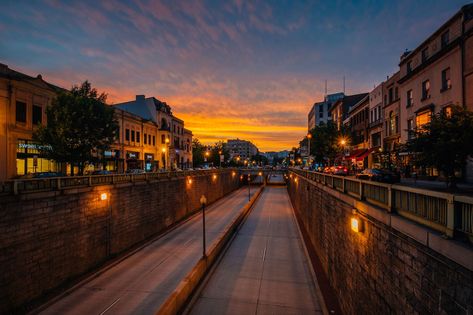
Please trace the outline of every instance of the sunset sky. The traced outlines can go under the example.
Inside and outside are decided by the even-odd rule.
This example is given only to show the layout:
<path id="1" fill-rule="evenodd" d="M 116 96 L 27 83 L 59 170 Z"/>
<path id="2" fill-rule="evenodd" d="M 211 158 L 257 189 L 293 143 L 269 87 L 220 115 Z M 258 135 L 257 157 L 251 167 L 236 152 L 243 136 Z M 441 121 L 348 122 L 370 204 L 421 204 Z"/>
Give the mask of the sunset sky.
<path id="1" fill-rule="evenodd" d="M 45 80 L 68 88 L 87 79 L 101 91 L 108 93 L 110 103 L 132 100 L 138 93 L 156 97 L 172 106 L 174 114 L 185 121 L 186 125 L 204 144 L 237 137 L 253 141 L 262 151 L 291 149 L 307 133 L 307 115 L 313 103 L 323 99 L 324 81 L 328 81 L 328 93 L 341 91 L 343 76 L 346 76 L 346 93 L 369 92 L 377 84 L 396 71 L 400 55 L 406 48 L 411 50 L 469 1 L 454 0 L 436 1 L 352 1 L 265 1 L 144 1 L 33 1 L 0 1 L 0 61 L 11 68 L 31 75 L 42 74 Z"/>

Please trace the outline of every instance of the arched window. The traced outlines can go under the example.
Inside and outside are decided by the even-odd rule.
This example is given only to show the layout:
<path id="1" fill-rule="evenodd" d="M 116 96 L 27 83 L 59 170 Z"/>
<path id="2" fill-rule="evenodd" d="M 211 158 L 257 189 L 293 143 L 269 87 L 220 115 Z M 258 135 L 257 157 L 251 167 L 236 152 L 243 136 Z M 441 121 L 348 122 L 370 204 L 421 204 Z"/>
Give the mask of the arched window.
<path id="1" fill-rule="evenodd" d="M 395 117 L 393 111 L 390 111 L 389 116 L 389 135 L 393 135 L 395 132 L 396 128 L 396 124 Z"/>

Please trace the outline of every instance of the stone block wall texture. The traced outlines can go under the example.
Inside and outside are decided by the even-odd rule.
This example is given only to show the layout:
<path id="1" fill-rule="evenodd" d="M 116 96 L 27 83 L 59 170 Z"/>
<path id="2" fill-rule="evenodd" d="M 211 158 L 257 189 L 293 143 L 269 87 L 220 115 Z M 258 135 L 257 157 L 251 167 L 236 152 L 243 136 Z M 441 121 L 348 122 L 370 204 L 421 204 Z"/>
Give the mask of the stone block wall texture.
<path id="1" fill-rule="evenodd" d="M 205 193 L 209 204 L 239 188 L 239 177 L 231 171 L 219 172 L 209 174 L 191 177 L 179 177 L 154 181 L 91 187 L 59 192 L 48 192 L 11 196 L 0 196 L 0 314 L 13 312 L 22 313 L 33 303 L 45 296 L 51 294 L 98 267 L 111 258 L 125 252 L 134 246 L 158 234 L 171 225 L 191 214 L 200 208 L 200 196 Z M 100 195 L 105 192 L 109 195 L 106 201 L 100 199 Z M 192 177 L 192 183 L 187 182 Z"/>
<path id="2" fill-rule="evenodd" d="M 473 272 L 463 267 L 390 227 L 371 218 L 363 218 L 364 231 L 360 233 L 352 232 L 350 223 L 353 207 L 318 188 L 315 184 L 299 177 L 298 183 L 289 180 L 288 191 L 295 211 L 302 221 L 331 286 L 335 291 L 343 313 L 348 314 L 473 314 Z"/>

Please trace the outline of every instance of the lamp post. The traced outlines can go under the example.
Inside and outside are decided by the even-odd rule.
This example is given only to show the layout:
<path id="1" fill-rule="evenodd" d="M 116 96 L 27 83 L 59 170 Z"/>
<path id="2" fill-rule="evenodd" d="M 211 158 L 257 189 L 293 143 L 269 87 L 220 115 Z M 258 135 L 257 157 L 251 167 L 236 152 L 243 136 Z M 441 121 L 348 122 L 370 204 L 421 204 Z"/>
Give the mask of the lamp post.
<path id="1" fill-rule="evenodd" d="M 163 160 L 163 167 L 165 171 L 166 169 L 166 148 L 162 148 Z"/>
<path id="2" fill-rule="evenodd" d="M 222 165 L 221 166 L 222 159 L 221 158 L 222 152 L 220 149 L 218 153 L 219 153 L 219 166 L 221 169 Z"/>
<path id="3" fill-rule="evenodd" d="M 111 228 L 112 214 L 112 210 L 111 206 L 110 197 L 106 192 L 100 194 L 100 200 L 102 201 L 106 201 L 107 205 L 108 215 L 107 240 L 107 256 L 110 256 L 111 252 Z"/>
<path id="4" fill-rule="evenodd" d="M 311 133 L 308 133 L 307 137 L 308 141 L 308 162 L 310 168 L 311 160 L 311 152 L 310 148 L 312 135 Z"/>
<path id="5" fill-rule="evenodd" d="M 251 197 L 250 192 L 250 174 L 248 174 L 248 200 L 249 202 L 251 198 L 250 195 Z"/>
<path id="6" fill-rule="evenodd" d="M 203 231 L 202 229 L 203 237 L 203 257 L 206 257 L 206 236 L 205 217 L 205 207 L 207 200 L 205 196 L 206 195 L 202 195 L 200 199 L 200 201 L 202 208 L 202 213 Z"/>

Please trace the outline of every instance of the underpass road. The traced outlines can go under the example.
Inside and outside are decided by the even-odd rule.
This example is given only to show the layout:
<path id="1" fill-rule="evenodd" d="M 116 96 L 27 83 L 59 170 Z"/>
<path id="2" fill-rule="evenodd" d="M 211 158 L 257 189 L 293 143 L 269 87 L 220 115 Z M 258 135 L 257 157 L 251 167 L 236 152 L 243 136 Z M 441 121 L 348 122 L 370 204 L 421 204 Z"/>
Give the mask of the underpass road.
<path id="1" fill-rule="evenodd" d="M 154 314 L 201 257 L 202 253 L 202 215 L 200 213 L 168 233 L 89 281 L 76 288 L 69 294 L 63 297 L 43 310 L 40 314 Z M 219 200 L 212 205 L 206 208 L 206 243 L 208 248 L 224 233 L 225 229 L 236 216 L 241 212 L 244 205 L 248 203 L 248 191 L 246 186 Z M 257 191 L 258 187 L 251 187 L 251 195 Z"/>
<path id="2" fill-rule="evenodd" d="M 267 186 L 236 236 L 191 307 L 190 314 L 246 314 L 323 314 L 316 294 L 316 284 L 309 269 L 309 261 L 306 256 L 291 204 L 285 187 L 275 187 Z"/>

